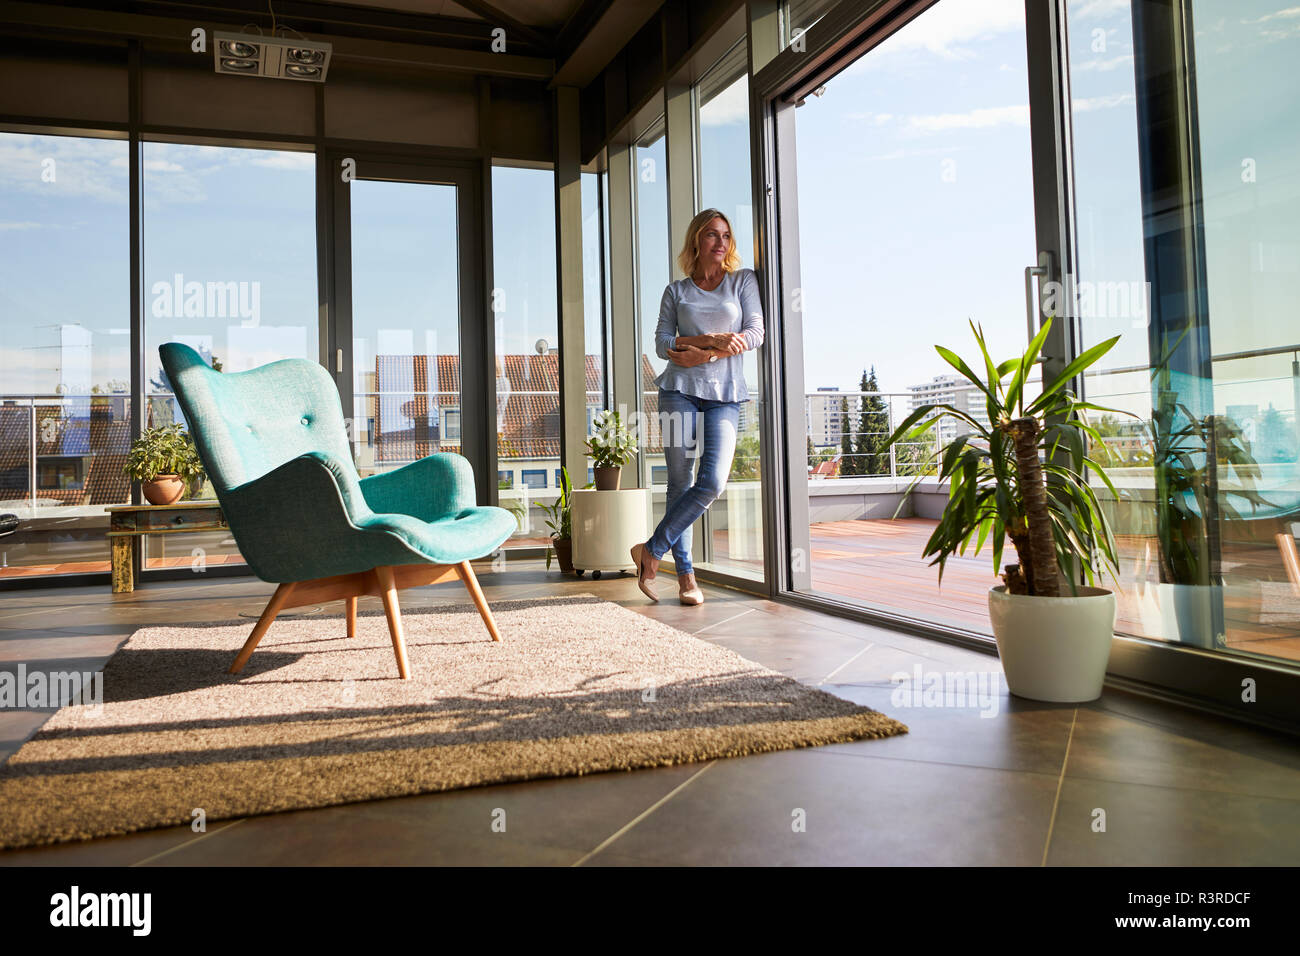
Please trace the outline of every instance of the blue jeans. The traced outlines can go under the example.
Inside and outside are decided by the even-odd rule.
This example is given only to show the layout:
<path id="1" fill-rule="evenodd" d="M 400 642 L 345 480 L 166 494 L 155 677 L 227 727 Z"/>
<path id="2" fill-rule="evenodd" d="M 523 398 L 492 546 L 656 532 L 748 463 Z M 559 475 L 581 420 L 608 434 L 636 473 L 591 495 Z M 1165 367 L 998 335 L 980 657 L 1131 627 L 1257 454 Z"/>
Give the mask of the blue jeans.
<path id="1" fill-rule="evenodd" d="M 647 550 L 658 559 L 672 550 L 678 576 L 693 571 L 691 559 L 692 525 L 724 490 L 730 471 L 737 440 L 740 404 L 694 397 L 680 392 L 660 388 L 659 393 L 659 418 L 661 439 L 667 466 L 667 502 L 665 514 L 647 543 Z M 693 467 L 698 461 L 698 470 L 692 478 Z"/>

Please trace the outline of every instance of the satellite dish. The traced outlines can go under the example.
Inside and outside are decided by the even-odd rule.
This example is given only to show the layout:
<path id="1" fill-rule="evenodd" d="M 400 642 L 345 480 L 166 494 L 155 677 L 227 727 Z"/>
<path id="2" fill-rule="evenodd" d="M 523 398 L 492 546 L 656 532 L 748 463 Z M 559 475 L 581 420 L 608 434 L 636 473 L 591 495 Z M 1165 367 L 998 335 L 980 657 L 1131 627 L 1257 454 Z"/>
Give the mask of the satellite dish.
<path id="1" fill-rule="evenodd" d="M 549 349 L 549 345 L 546 339 L 542 338 L 535 343 L 535 351 L 540 355 L 544 355 L 548 353 Z"/>

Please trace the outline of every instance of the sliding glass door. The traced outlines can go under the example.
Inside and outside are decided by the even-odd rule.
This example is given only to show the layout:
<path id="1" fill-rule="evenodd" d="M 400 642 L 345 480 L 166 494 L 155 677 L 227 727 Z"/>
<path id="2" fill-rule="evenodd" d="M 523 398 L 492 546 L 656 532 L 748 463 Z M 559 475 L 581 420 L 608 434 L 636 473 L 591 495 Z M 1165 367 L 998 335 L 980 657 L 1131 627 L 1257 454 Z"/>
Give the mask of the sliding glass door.
<path id="1" fill-rule="evenodd" d="M 797 328 L 799 364 L 784 369 L 788 384 L 786 425 L 800 460 L 789 468 L 792 584 L 797 592 L 987 634 L 987 590 L 997 582 L 987 553 L 951 559 L 939 587 L 937 570 L 920 556 L 948 494 L 935 477 L 934 449 L 968 429 L 953 420 L 943 421 L 922 443 L 886 444 L 893 428 L 922 403 L 948 403 L 987 423 L 982 395 L 934 350 L 940 344 L 966 357 L 979 354 L 970 323 L 980 327 L 997 361 L 1021 353 L 1027 340 L 1024 270 L 1045 247 L 1037 237 L 1024 6 L 1004 4 L 974 30 L 965 3 L 942 0 L 903 25 L 867 53 L 778 106 L 787 111 L 777 149 L 795 153 L 782 189 L 797 192 L 797 226 L 784 225 L 784 253 L 797 252 L 797 287 L 786 303 L 786 338 Z"/>
<path id="2" fill-rule="evenodd" d="M 1164 644 L 1196 647 L 1225 669 L 1258 660 L 1300 662 L 1300 336 L 1290 314 L 1300 286 L 1300 78 L 1300 18 L 1284 0 L 1071 0 L 973 5 L 941 0 L 906 5 L 885 25 L 863 21 L 852 61 L 818 50 L 759 93 L 770 110 L 765 176 L 775 182 L 773 282 L 780 304 L 786 545 L 782 581 L 794 593 L 954 632 L 989 634 L 985 592 L 995 581 L 987 554 L 950 559 L 942 583 L 920 556 L 948 494 L 934 477 L 934 450 L 960 433 L 948 425 L 924 443 L 886 446 L 882 440 L 909 411 L 924 402 L 946 402 L 978 418 L 985 412 L 973 389 L 933 351 L 936 343 L 968 356 L 975 350 L 969 322 L 981 327 L 996 361 L 1014 356 L 1047 315 L 1056 317 L 1041 376 L 1092 345 L 1119 335 L 1118 345 L 1076 385 L 1090 401 L 1119 410 L 1094 419 L 1100 436 L 1091 453 L 1107 466 L 1116 490 L 1092 483 L 1116 531 L 1120 564 L 1117 633 L 1146 640 L 1125 645 L 1116 673 L 1161 684 Z"/>
<path id="3" fill-rule="evenodd" d="M 1218 651 L 1300 661 L 1300 564 L 1295 546 L 1300 529 L 1300 327 L 1291 316 L 1300 288 L 1300 75 L 1300 15 L 1287 3 L 1253 0 L 1096 4 L 1073 0 L 1068 4 L 1080 293 L 1072 302 L 1083 345 L 1122 333 L 1121 347 L 1086 379 L 1088 397 L 1129 413 L 1104 420 L 1105 450 L 1119 496 L 1111 505 L 1122 554 L 1119 632 Z"/>

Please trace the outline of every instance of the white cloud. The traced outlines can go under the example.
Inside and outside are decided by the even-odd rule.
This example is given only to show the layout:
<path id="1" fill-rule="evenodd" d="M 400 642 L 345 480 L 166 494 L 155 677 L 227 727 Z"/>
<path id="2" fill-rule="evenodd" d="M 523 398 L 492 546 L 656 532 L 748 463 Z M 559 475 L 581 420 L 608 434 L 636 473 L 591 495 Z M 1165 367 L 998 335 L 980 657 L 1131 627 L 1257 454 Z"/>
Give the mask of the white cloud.
<path id="1" fill-rule="evenodd" d="M 1028 126 L 1030 119 L 1030 112 L 1027 103 L 1007 106 L 979 108 L 960 113 L 924 114 L 906 117 L 904 126 L 907 131 L 924 134 L 973 129 L 984 129 L 1002 126 Z M 1119 93 L 1088 98 L 1077 98 L 1072 101 L 1072 111 L 1077 112 L 1094 111 L 1134 103 L 1133 93 Z"/>
<path id="2" fill-rule="evenodd" d="M 863 161 L 889 161 L 939 155 L 950 156 L 966 151 L 961 147 L 944 146 L 924 149 L 897 148 L 888 152 L 862 157 Z"/>
<path id="3" fill-rule="evenodd" d="M 26 221 L 14 221 L 10 222 L 0 221 L 0 231 L 21 230 L 35 229 L 43 227 L 41 223 Z"/>
<path id="4" fill-rule="evenodd" d="M 1136 103 L 1133 93 L 1118 93 L 1101 96 L 1086 98 L 1077 98 L 1071 101 L 1072 112 L 1084 112 L 1110 108 L 1117 106 Z"/>
<path id="5" fill-rule="evenodd" d="M 1279 19 L 1289 19 L 1300 18 L 1300 6 L 1275 11 L 1253 19 L 1241 19 L 1242 24 L 1255 24 L 1267 22 Z"/>
<path id="6" fill-rule="evenodd" d="M 6 134 L 0 137 L 0 192 L 8 191 L 64 198 L 87 198 L 110 202 L 125 202 L 127 198 L 127 177 L 123 160 L 127 147 L 124 141 L 28 134 Z"/>
<path id="7" fill-rule="evenodd" d="M 1097 18 L 1123 13 L 1127 14 L 1131 6 L 1131 0 L 1087 0 L 1070 11 L 1069 16 L 1071 20 Z"/>
<path id="8" fill-rule="evenodd" d="M 844 119 L 855 121 L 862 121 L 877 126 L 882 126 L 887 124 L 894 119 L 894 115 L 890 113 L 877 113 L 868 111 L 866 112 L 853 112 L 844 114 Z"/>
<path id="9" fill-rule="evenodd" d="M 864 57 L 858 62 L 865 64 L 885 53 L 923 51 L 945 59 L 965 59 L 974 55 L 974 48 L 992 36 L 1008 32 L 1024 32 L 1024 0 L 961 0 L 942 3 L 928 10 L 880 45 L 871 57 Z"/>
<path id="10" fill-rule="evenodd" d="M 700 111 L 700 124 L 705 127 L 715 127 L 748 121 L 749 104 L 748 99 L 748 83 L 737 82 L 730 85 L 707 103 Z"/>
<path id="11" fill-rule="evenodd" d="M 933 114 L 911 116 L 907 118 L 906 125 L 907 130 L 925 133 L 943 132 L 955 129 L 977 129 L 1008 125 L 1027 126 L 1029 121 L 1029 108 L 1026 103 L 1011 106 L 979 108 L 962 113 Z"/>
<path id="12" fill-rule="evenodd" d="M 251 160 L 251 164 L 259 167 L 299 170 L 311 170 L 315 168 L 316 158 L 315 153 L 305 152 L 276 151 L 262 153 Z"/>
<path id="13" fill-rule="evenodd" d="M 1132 54 L 1122 54 L 1106 59 L 1097 58 L 1089 59 L 1076 58 L 1072 60 L 1070 65 L 1071 71 L 1087 71 L 1108 72 L 1122 66 L 1130 65 L 1134 62 Z"/>

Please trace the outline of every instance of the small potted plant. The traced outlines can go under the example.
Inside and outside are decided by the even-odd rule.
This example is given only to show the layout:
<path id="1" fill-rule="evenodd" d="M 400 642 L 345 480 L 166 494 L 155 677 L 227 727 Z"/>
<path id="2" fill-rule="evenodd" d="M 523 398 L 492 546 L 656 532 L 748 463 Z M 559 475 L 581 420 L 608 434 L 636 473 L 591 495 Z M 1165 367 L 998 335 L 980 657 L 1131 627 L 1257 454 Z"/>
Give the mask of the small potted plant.
<path id="1" fill-rule="evenodd" d="M 552 542 L 547 551 L 546 566 L 550 571 L 553 553 L 558 561 L 561 573 L 572 573 L 574 569 L 572 562 L 572 524 L 571 519 L 572 487 L 566 468 L 562 468 L 560 493 L 554 503 L 540 505 L 546 516 L 546 524 L 551 533 Z"/>
<path id="2" fill-rule="evenodd" d="M 1115 595 L 1099 585 L 1103 569 L 1117 579 L 1116 551 L 1112 531 L 1088 477 L 1093 474 L 1115 495 L 1114 487 L 1089 450 L 1102 439 L 1086 418 L 1087 411 L 1127 414 L 1081 401 L 1068 389 L 1069 383 L 1113 347 L 1118 335 L 1082 352 L 1031 400 L 1026 394 L 1027 378 L 1037 362 L 1052 322 L 1048 319 L 1022 356 L 996 365 L 990 357 L 981 329 L 971 325 L 982 354 L 983 379 L 952 351 L 936 345 L 939 355 L 974 385 L 986 400 L 988 425 L 949 404 L 927 404 L 915 409 L 890 437 L 887 443 L 920 438 L 945 417 L 958 419 L 967 429 L 935 453 L 940 481 L 949 481 L 948 502 L 923 552 L 939 567 L 940 583 L 945 561 L 974 543 L 974 554 L 991 543 L 994 571 L 1005 583 L 989 590 L 990 618 L 1010 692 L 1019 696 L 1042 701 L 1080 702 L 1099 698 L 1108 662 L 1116 611 Z M 1019 561 L 1002 568 L 1003 547 L 1009 537 Z"/>
<path id="3" fill-rule="evenodd" d="M 169 506 L 181 498 L 190 482 L 198 482 L 205 473 L 192 439 L 178 422 L 164 426 L 149 428 L 132 444 L 123 471 L 129 477 L 140 482 L 144 496 L 151 504 Z"/>
<path id="4" fill-rule="evenodd" d="M 619 412 L 607 410 L 601 412 L 593 421 L 593 432 L 586 444 L 587 450 L 593 461 L 595 484 L 596 490 L 619 490 L 621 470 L 636 454 L 636 438 L 624 425 Z"/>

